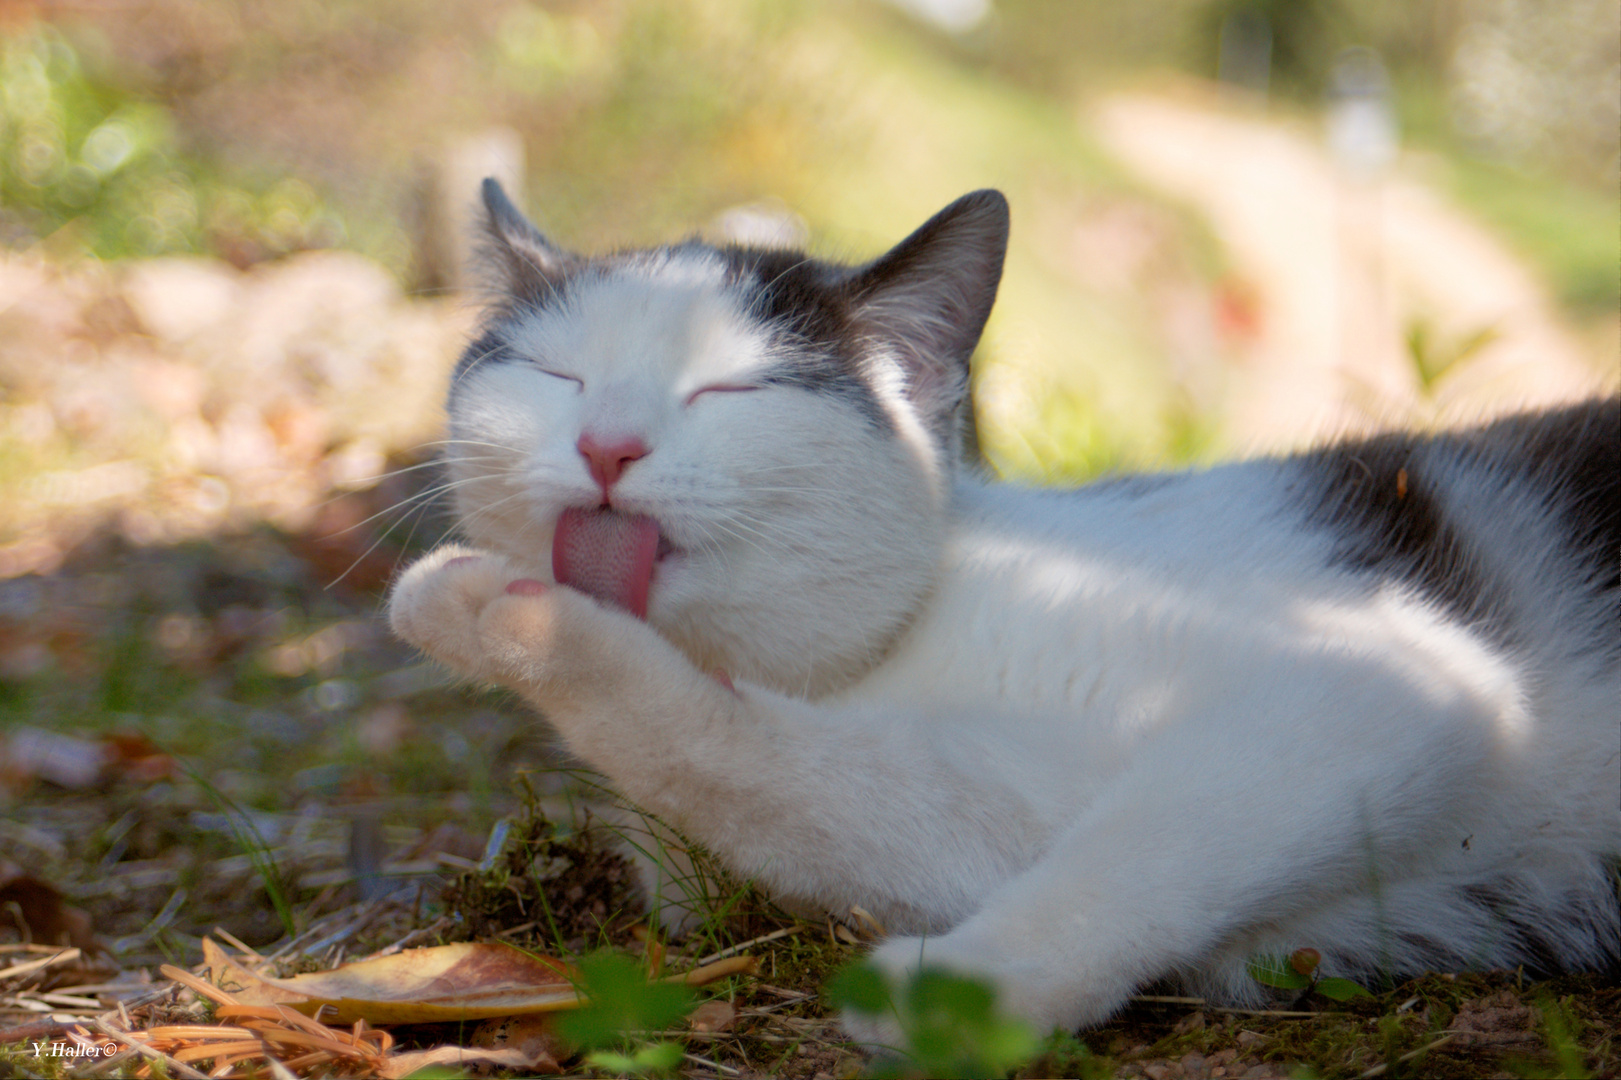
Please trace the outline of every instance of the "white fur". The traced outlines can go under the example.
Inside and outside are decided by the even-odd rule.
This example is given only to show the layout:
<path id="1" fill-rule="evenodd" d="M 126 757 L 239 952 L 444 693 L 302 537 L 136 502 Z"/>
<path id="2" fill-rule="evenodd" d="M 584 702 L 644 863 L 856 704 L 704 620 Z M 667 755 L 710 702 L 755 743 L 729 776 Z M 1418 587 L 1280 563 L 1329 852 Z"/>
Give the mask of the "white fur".
<path id="1" fill-rule="evenodd" d="M 877 953 L 894 970 L 932 962 L 994 979 L 1005 1007 L 1041 1026 L 1100 1022 L 1145 982 L 1171 974 L 1228 999 L 1254 995 L 1244 958 L 1316 946 L 1329 958 L 1422 968 L 1422 940 L 1484 965 L 1515 962 L 1490 913 L 1465 901 L 1462 886 L 1513 884 L 1527 912 L 1597 912 L 1587 925 L 1548 929 L 1573 964 L 1615 951 L 1616 894 L 1601 860 L 1621 854 L 1621 749 L 1617 673 L 1573 659 L 1595 613 L 1561 599 L 1554 537 L 1532 492 L 1461 486 L 1450 511 L 1477 522 L 1493 572 L 1507 582 L 1533 645 L 1516 656 L 1397 586 L 1370 590 L 1328 567 L 1330 536 L 1309 527 L 1290 490 L 1300 479 L 1289 462 L 1260 461 L 1160 479 L 1146 493 L 1116 484 L 1057 494 L 950 478 L 915 421 L 886 434 L 844 401 L 790 386 L 689 396 L 709 383 L 745 381 L 779 359 L 721 283 L 694 255 L 679 275 L 631 270 L 580 286 L 562 308 L 523 317 L 509 335 L 523 361 L 470 367 L 452 394 L 456 494 L 472 549 L 446 548 L 412 566 L 393 592 L 389 616 L 399 634 L 468 676 L 510 685 L 543 710 L 571 750 L 625 793 L 773 891 L 841 913 L 859 904 L 896 933 Z M 614 489 L 615 507 L 654 516 L 682 553 L 658 567 L 646 624 L 562 587 L 532 597 L 503 592 L 517 576 L 549 581 L 550 531 L 560 511 L 600 495 L 573 444 L 586 428 L 639 436 L 651 448 Z M 708 675 L 718 667 L 737 678 L 735 694 Z"/>

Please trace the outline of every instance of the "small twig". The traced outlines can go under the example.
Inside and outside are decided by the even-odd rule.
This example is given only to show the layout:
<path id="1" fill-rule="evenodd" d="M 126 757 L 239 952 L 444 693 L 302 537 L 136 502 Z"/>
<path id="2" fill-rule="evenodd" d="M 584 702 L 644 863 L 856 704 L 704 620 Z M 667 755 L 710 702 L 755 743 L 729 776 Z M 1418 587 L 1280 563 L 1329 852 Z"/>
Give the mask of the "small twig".
<path id="1" fill-rule="evenodd" d="M 125 1063 L 140 1055 L 136 1050 L 126 1047 L 110 1057 L 105 1058 L 92 1065 L 84 1071 L 83 1076 L 98 1076 L 111 1075 Z"/>
<path id="2" fill-rule="evenodd" d="M 801 1043 L 805 1041 L 803 1036 L 790 1037 L 759 1032 L 741 1033 L 734 1031 L 712 1032 L 703 1032 L 688 1030 L 641 1033 L 647 1036 L 665 1039 L 680 1039 L 688 1041 L 721 1042 L 738 1040 L 747 1041 L 755 1041 L 774 1044 Z"/>
<path id="3" fill-rule="evenodd" d="M 121 954 L 130 952 L 154 938 L 175 920 L 189 895 L 188 890 L 183 886 L 178 885 L 160 910 L 136 934 L 120 938 L 112 943 L 112 948 L 115 953 Z"/>
<path id="4" fill-rule="evenodd" d="M 1131 1004 L 1165 1004 L 1202 1006 L 1206 1004 L 1206 999 L 1199 997 L 1151 995 L 1134 995 L 1128 999 Z"/>
<path id="5" fill-rule="evenodd" d="M 46 1004 L 62 1007 L 67 1010 L 82 1010 L 101 1011 L 103 1007 L 100 1001 L 96 999 L 54 991 L 24 991 L 15 996 L 20 1000 L 37 1000 Z"/>
<path id="6" fill-rule="evenodd" d="M 539 926 L 538 922 L 532 920 L 502 930 L 495 935 L 497 938 L 504 938 L 513 937 L 531 930 L 535 929 Z"/>
<path id="7" fill-rule="evenodd" d="M 213 934 L 249 958 L 252 962 L 263 964 L 267 959 L 221 926 L 215 926 Z"/>
<path id="8" fill-rule="evenodd" d="M 793 1000 L 779 1001 L 775 1004 L 763 1006 L 753 1006 L 737 1010 L 739 1017 L 760 1016 L 769 1016 L 778 1010 L 790 1008 L 809 999 L 809 994 L 805 997 Z"/>
<path id="9" fill-rule="evenodd" d="M 92 1026 L 99 1032 L 123 1046 L 152 1061 L 161 1062 L 170 1073 L 191 1080 L 209 1080 L 207 1075 L 166 1054 L 145 1045 L 126 1034 L 118 1031 L 101 1019 L 92 1020 Z"/>
<path id="10" fill-rule="evenodd" d="M 758 958 L 751 956 L 735 956 L 721 960 L 703 964 L 685 972 L 666 976 L 662 981 L 666 982 L 683 983 L 690 986 L 700 986 L 734 974 L 755 974 L 758 970 Z"/>
<path id="11" fill-rule="evenodd" d="M 390 902 L 392 898 L 384 897 L 367 903 L 353 921 L 322 939 L 305 947 L 303 951 L 306 955 L 314 956 L 324 952 L 337 944 L 347 942 L 378 918 Z"/>
<path id="12" fill-rule="evenodd" d="M 50 1020 L 40 1020 L 14 1027 L 0 1030 L 0 1046 L 21 1042 L 51 1040 L 66 1030 L 71 1024 Z"/>
<path id="13" fill-rule="evenodd" d="M 144 994 L 125 1001 L 120 999 L 118 1003 L 121 1011 L 125 1010 L 126 1005 L 131 1009 L 139 1008 L 150 1005 L 159 1001 L 172 992 L 174 988 L 171 984 L 149 990 Z"/>
<path id="14" fill-rule="evenodd" d="M 451 926 L 454 921 L 448 917 L 441 917 L 429 926 L 416 929 L 393 943 L 372 954 L 368 959 L 381 958 L 396 954 L 417 941 L 430 937 Z"/>
<path id="15" fill-rule="evenodd" d="M 0 945 L 0 953 L 20 952 L 56 954 L 62 950 L 62 946 L 58 945 L 41 944 L 29 942 L 10 942 Z"/>
<path id="16" fill-rule="evenodd" d="M 790 1003 L 808 1000 L 817 996 L 816 994 L 789 990 L 763 983 L 758 983 L 753 987 L 757 991 L 767 993 L 782 999 Z"/>
<path id="17" fill-rule="evenodd" d="M 54 955 L 43 957 L 39 959 L 22 963 L 0 970 L 0 980 L 16 978 L 48 967 L 71 962 L 80 958 L 82 952 L 77 946 L 64 949 L 57 948 Z"/>
<path id="18" fill-rule="evenodd" d="M 91 983 L 81 983 L 55 987 L 54 992 L 69 994 L 110 996 L 121 993 L 146 992 L 151 989 L 152 983 L 138 980 L 135 974 L 126 972 L 123 981 Z"/>
<path id="19" fill-rule="evenodd" d="M 393 898 L 383 898 L 356 906 L 362 909 L 355 916 L 353 907 L 344 912 L 338 912 L 314 924 L 302 934 L 290 940 L 268 959 L 273 962 L 300 950 L 307 955 L 316 955 L 328 949 L 334 944 L 352 937 L 372 921 Z M 324 932 L 332 923 L 341 921 L 347 915 L 350 921 L 324 937 L 306 946 L 300 943 L 316 934 Z"/>
<path id="20" fill-rule="evenodd" d="M 1456 1037 L 1456 1032 L 1445 1034 L 1440 1038 L 1424 1046 L 1411 1051 L 1396 1058 L 1396 1064 L 1403 1064 L 1449 1042 Z M 1383 1075 L 1389 1068 L 1390 1063 L 1386 1062 L 1373 1067 L 1359 1075 L 1358 1080 L 1366 1080 Z"/>
<path id="21" fill-rule="evenodd" d="M 326 931 L 330 926 L 340 922 L 352 912 L 352 908 L 333 912 L 316 920 L 302 933 L 290 938 L 266 959 L 272 962 L 278 961 L 292 954 L 300 948 L 302 942 Z"/>
<path id="22" fill-rule="evenodd" d="M 238 999 L 229 993 L 214 986 L 196 975 L 173 966 L 165 964 L 160 967 L 160 973 L 170 979 L 185 986 L 201 996 L 206 997 L 217 1005 L 239 1005 Z"/>
<path id="23" fill-rule="evenodd" d="M 735 955 L 754 946 L 766 943 L 799 933 L 806 929 L 802 924 L 775 931 L 718 951 L 697 961 L 700 967 L 709 963 Z"/>
<path id="24" fill-rule="evenodd" d="M 712 1061 L 684 1051 L 683 1056 L 685 1060 L 706 1068 L 714 1069 L 718 1072 L 734 1076 L 741 1075 L 740 1070 Z"/>

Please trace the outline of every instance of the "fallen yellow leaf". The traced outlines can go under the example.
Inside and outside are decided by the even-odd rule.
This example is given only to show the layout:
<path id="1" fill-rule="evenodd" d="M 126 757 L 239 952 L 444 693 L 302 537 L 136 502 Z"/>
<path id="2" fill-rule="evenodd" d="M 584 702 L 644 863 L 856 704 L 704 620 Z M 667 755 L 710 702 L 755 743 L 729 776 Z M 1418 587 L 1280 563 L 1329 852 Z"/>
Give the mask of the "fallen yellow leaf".
<path id="1" fill-rule="evenodd" d="M 390 956 L 352 962 L 329 971 L 276 979 L 253 974 L 216 947 L 204 952 L 216 985 L 225 986 L 223 979 L 241 987 L 230 992 L 245 1004 L 277 1002 L 330 1022 L 409 1023 L 447 1022 L 576 1008 L 582 1001 L 570 980 L 570 969 L 559 960 L 533 956 L 508 945 L 465 943 L 404 951 Z"/>
<path id="2" fill-rule="evenodd" d="M 374 1024 L 451 1022 L 550 1012 L 580 1007 L 585 1001 L 575 989 L 573 968 L 556 958 L 538 957 L 508 945 L 464 943 L 403 951 L 393 955 L 353 962 L 325 972 L 309 973 L 283 979 L 268 978 L 248 970 L 205 936 L 202 946 L 213 984 L 242 1005 L 284 1005 L 329 1023 L 347 1024 L 362 1019 Z M 755 972 L 757 959 L 740 955 L 667 977 L 663 980 L 697 986 L 734 974 Z"/>

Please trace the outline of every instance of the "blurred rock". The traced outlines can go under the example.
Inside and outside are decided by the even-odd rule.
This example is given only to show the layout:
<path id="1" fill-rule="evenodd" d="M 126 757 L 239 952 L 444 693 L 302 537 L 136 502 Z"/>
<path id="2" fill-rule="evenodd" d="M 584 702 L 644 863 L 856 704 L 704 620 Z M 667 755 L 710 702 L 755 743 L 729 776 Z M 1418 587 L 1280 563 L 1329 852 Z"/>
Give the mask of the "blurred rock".
<path id="1" fill-rule="evenodd" d="M 181 343 L 208 328 L 227 322 L 239 300 L 241 289 L 240 275 L 229 265 L 212 259 L 171 257 L 133 262 L 124 269 L 123 293 L 146 331 L 157 338 Z"/>
<path id="2" fill-rule="evenodd" d="M 1613 379 L 1613 368 L 1592 363 L 1539 282 L 1493 234 L 1453 206 L 1421 174 L 1398 160 L 1377 178 L 1373 167 L 1395 146 L 1361 147 L 1363 176 L 1352 177 L 1305 131 L 1236 109 L 1196 85 L 1181 85 L 1177 93 L 1117 93 L 1102 99 L 1089 118 L 1105 145 L 1143 180 L 1201 212 L 1224 247 L 1239 288 L 1219 295 L 1215 319 L 1234 358 L 1219 417 L 1231 440 L 1253 450 L 1285 450 L 1318 441 L 1325 434 L 1470 421 L 1526 407 L 1562 404 L 1596 392 Z M 1080 255 L 1120 251 L 1125 273 L 1151 249 L 1143 221 L 1104 219 L 1076 236 Z M 1414 346 L 1417 337 L 1445 343 L 1439 350 L 1463 359 L 1432 377 Z"/>
<path id="3" fill-rule="evenodd" d="M 512 128 L 497 126 L 451 140 L 441 147 L 436 159 L 422 166 L 422 206 L 418 222 L 416 284 L 421 289 L 437 291 L 450 288 L 475 289 L 482 285 L 473 271 L 474 255 L 482 213 L 477 194 L 484 179 L 492 176 L 501 182 L 510 196 L 523 204 L 526 166 L 524 139 Z"/>

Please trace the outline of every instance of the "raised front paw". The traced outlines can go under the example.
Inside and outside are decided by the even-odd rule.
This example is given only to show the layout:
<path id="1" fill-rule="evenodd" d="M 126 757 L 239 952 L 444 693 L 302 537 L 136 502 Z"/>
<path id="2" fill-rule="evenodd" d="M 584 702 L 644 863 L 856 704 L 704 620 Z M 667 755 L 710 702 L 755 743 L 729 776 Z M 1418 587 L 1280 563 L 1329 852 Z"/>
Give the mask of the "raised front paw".
<path id="1" fill-rule="evenodd" d="M 510 685 L 543 706 L 588 684 L 605 682 L 607 667 L 630 652 L 619 639 L 627 632 L 651 633 L 622 613 L 606 611 L 582 593 L 530 577 L 503 557 L 451 547 L 434 552 L 411 567 L 394 588 L 388 604 L 390 624 L 398 635 L 465 676 Z"/>
<path id="2" fill-rule="evenodd" d="M 388 617 L 392 630 L 400 637 L 463 675 L 476 678 L 492 678 L 487 669 L 487 649 L 480 643 L 478 629 L 480 617 L 490 602 L 503 594 L 507 584 L 521 576 L 504 558 L 450 545 L 428 554 L 408 569 L 395 584 L 388 599 Z"/>

